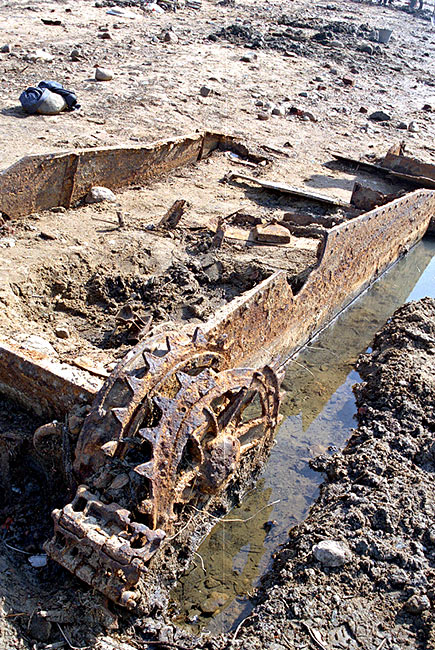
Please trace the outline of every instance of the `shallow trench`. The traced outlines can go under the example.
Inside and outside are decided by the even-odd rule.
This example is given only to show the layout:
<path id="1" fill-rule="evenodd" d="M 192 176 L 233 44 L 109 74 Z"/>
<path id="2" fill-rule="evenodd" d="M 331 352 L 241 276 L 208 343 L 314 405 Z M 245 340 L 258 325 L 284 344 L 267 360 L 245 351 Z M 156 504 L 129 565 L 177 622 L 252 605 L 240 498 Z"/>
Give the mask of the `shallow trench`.
<path id="1" fill-rule="evenodd" d="M 361 379 L 353 367 L 358 355 L 367 349 L 375 333 L 404 302 L 428 296 L 435 297 L 435 238 L 425 238 L 310 343 L 296 358 L 289 361 L 283 387 L 285 391 L 281 412 L 284 418 L 276 436 L 276 444 L 255 489 L 247 494 L 242 504 L 217 524 L 199 548 L 192 566 L 173 592 L 175 619 L 178 624 L 187 624 L 195 630 L 206 628 L 215 634 L 235 627 L 252 609 L 250 594 L 271 563 L 273 552 L 287 539 L 289 527 L 303 520 L 317 495 L 322 476 L 309 468 L 309 460 L 320 453 L 331 452 L 344 445 L 354 424 L 355 402 L 351 387 Z"/>

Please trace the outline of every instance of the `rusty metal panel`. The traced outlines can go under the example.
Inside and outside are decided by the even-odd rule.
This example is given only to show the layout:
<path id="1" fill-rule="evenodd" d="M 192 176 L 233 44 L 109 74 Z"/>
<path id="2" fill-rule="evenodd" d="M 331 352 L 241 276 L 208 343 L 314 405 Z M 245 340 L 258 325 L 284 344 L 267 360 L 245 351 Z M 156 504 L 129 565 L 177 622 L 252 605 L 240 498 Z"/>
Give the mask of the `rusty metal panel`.
<path id="1" fill-rule="evenodd" d="M 205 331 L 211 342 L 225 339 L 225 345 L 229 353 L 229 362 L 233 365 L 262 363 L 283 350 L 288 354 L 302 346 L 403 253 L 423 237 L 435 212 L 435 191 L 419 190 L 335 227 L 327 234 L 322 256 L 316 269 L 312 271 L 299 293 L 293 296 L 283 271 L 277 272 L 260 285 L 218 312 L 214 319 L 208 322 Z"/>
<path id="2" fill-rule="evenodd" d="M 101 185 L 114 189 L 125 187 L 132 184 L 148 182 L 174 169 L 196 161 L 208 155 L 215 149 L 229 149 L 246 154 L 256 160 L 260 157 L 249 153 L 247 148 L 230 136 L 218 133 L 205 132 L 157 142 L 146 146 L 97 148 L 56 154 L 44 154 L 25 157 L 6 169 L 0 172 L 0 211 L 12 218 L 22 217 L 36 211 L 45 210 L 57 206 L 69 207 L 83 198 L 92 186 Z"/>
<path id="3" fill-rule="evenodd" d="M 72 192 L 74 174 L 77 156 L 73 153 L 37 155 L 25 157 L 0 173 L 0 211 L 12 218 L 21 217 L 36 211 L 48 209 L 58 205 L 67 206 Z"/>
<path id="4" fill-rule="evenodd" d="M 91 149 L 79 153 L 78 162 L 71 199 L 72 204 L 84 197 L 92 186 L 99 185 L 114 189 L 141 182 L 148 182 L 178 167 L 188 164 L 197 160 L 202 149 L 203 135 L 199 134 L 191 137 L 186 137 L 154 144 L 144 147 Z"/>
<path id="5" fill-rule="evenodd" d="M 37 414 L 48 418 L 61 417 L 67 413 L 75 404 L 82 402 L 91 402 L 102 384 L 101 380 L 84 371 L 53 360 L 40 352 L 25 350 L 0 340 L 0 392 L 18 401 Z"/>
<path id="6" fill-rule="evenodd" d="M 218 146 L 221 138 L 220 134 L 196 134 L 194 135 L 155 143 L 147 146 L 125 147 L 110 147 L 55 154 L 45 154 L 25 157 L 6 169 L 0 172 L 0 211 L 12 218 L 22 217 L 36 211 L 45 210 L 57 206 L 69 207 L 73 203 L 83 198 L 93 185 L 102 185 L 115 189 L 136 183 L 149 181 L 180 166 L 193 162 L 199 158 L 207 140 L 205 149 L 207 153 Z"/>

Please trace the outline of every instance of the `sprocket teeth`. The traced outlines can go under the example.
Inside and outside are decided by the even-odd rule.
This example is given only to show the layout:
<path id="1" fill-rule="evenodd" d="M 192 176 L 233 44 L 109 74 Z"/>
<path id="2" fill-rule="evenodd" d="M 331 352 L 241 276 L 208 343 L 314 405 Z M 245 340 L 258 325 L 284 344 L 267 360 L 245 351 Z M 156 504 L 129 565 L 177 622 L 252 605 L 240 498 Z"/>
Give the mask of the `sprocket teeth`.
<path id="1" fill-rule="evenodd" d="M 148 372 L 152 374 L 156 372 L 160 365 L 161 361 L 151 353 L 145 350 L 142 354 L 144 360 L 148 367 Z"/>
<path id="2" fill-rule="evenodd" d="M 175 413 L 178 402 L 176 399 L 170 398 L 163 395 L 157 395 L 153 397 L 153 402 L 165 413 L 169 415 L 174 411 Z"/>
<path id="3" fill-rule="evenodd" d="M 129 387 L 131 391 L 132 391 L 134 395 L 136 392 L 140 387 L 142 383 L 142 380 L 135 377 L 131 375 L 126 375 L 125 377 L 125 381 Z"/>
<path id="4" fill-rule="evenodd" d="M 125 407 L 116 407 L 111 410 L 114 416 L 118 421 L 119 423 L 124 424 L 129 417 L 130 416 L 129 409 Z"/>
<path id="5" fill-rule="evenodd" d="M 200 327 L 196 327 L 196 328 L 192 337 L 192 342 L 196 344 L 201 344 L 206 345 L 207 341 L 207 339 Z"/>
<path id="6" fill-rule="evenodd" d="M 158 426 L 153 428 L 147 428 L 139 429 L 138 434 L 145 440 L 149 441 L 153 445 L 157 444 L 158 441 L 160 436 L 161 430 Z"/>
<path id="7" fill-rule="evenodd" d="M 101 449 L 102 449 L 103 453 L 109 457 L 113 457 L 115 454 L 118 446 L 118 442 L 113 440 L 111 440 L 102 445 Z"/>
<path id="8" fill-rule="evenodd" d="M 177 378 L 180 383 L 180 391 L 183 390 L 187 389 L 196 379 L 196 377 L 187 374 L 183 372 L 180 371 L 175 374 Z"/>
<path id="9" fill-rule="evenodd" d="M 140 464 L 133 468 L 133 471 L 141 476 L 143 476 L 149 479 L 152 479 L 154 474 L 154 461 L 148 461 L 148 462 Z"/>

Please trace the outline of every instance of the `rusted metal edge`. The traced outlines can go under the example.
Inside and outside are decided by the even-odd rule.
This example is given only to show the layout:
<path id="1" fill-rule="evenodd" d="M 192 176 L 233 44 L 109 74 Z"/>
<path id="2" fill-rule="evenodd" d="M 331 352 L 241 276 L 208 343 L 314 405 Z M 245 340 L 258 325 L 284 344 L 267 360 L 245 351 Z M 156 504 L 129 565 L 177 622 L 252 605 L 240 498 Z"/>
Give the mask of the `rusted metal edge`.
<path id="1" fill-rule="evenodd" d="M 346 156 L 338 153 L 332 153 L 333 157 L 339 162 L 354 165 L 360 169 L 390 177 L 393 180 L 405 182 L 406 184 L 428 189 L 435 189 L 435 165 L 423 163 L 413 158 L 393 154 L 390 150 L 385 157 L 382 164 L 376 164 Z"/>
<path id="2" fill-rule="evenodd" d="M 85 371 L 55 360 L 41 353 L 22 349 L 0 339 L 0 392 L 19 402 L 39 415 L 51 418 L 59 418 L 66 414 L 75 404 L 91 402 L 102 385 L 102 380 Z"/>
<path id="3" fill-rule="evenodd" d="M 279 354 L 287 356 L 307 342 L 338 313 L 426 233 L 435 210 L 435 192 L 428 190 L 418 190 L 414 192 L 332 228 L 325 237 L 325 243 L 318 265 L 310 274 L 305 284 L 295 296 L 287 282 L 285 271 L 278 271 L 259 285 L 222 308 L 205 326 L 204 331 L 211 342 L 224 339 L 231 365 L 264 363 Z"/>
<path id="4" fill-rule="evenodd" d="M 246 181 L 260 185 L 262 188 L 292 195 L 300 198 L 304 198 L 327 205 L 336 207 L 349 208 L 349 203 L 344 202 L 336 198 L 319 193 L 310 191 L 303 188 L 288 185 L 281 183 L 267 181 L 237 172 L 232 172 L 226 176 L 226 180 L 230 181 L 234 179 L 246 180 Z"/>
<path id="5" fill-rule="evenodd" d="M 92 186 L 103 185 L 113 190 L 137 183 L 148 182 L 176 168 L 205 157 L 216 149 L 230 149 L 243 154 L 254 160 L 260 158 L 253 153 L 248 152 L 247 148 L 231 136 L 219 133 L 205 132 L 153 143 L 145 146 L 109 147 L 27 156 L 0 172 L 0 211 L 11 219 L 25 216 L 33 212 L 60 206 L 68 208 L 83 198 Z"/>

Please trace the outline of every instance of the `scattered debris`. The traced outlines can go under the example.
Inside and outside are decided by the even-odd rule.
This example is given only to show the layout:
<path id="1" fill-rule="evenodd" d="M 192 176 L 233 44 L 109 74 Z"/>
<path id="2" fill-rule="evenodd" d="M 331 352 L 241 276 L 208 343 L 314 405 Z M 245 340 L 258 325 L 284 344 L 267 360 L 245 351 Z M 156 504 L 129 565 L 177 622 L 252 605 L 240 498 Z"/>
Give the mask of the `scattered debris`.
<path id="1" fill-rule="evenodd" d="M 379 191 L 371 189 L 370 187 L 363 185 L 357 182 L 355 182 L 350 202 L 354 206 L 364 211 L 369 211 L 381 205 L 388 203 L 398 197 L 399 193 L 393 194 L 385 194 Z"/>
<path id="2" fill-rule="evenodd" d="M 65 110 L 76 110 L 80 108 L 75 93 L 66 89 L 59 83 L 55 81 L 43 81 L 38 84 L 38 87 L 30 87 L 22 92 L 19 99 L 24 111 L 31 114 L 39 113 L 46 115 L 55 115 Z"/>
<path id="3" fill-rule="evenodd" d="M 176 200 L 164 216 L 160 221 L 158 225 L 160 227 L 170 228 L 171 229 L 176 227 L 181 219 L 184 213 L 187 206 L 187 201 L 183 199 L 184 200 Z"/>
<path id="4" fill-rule="evenodd" d="M 46 554 L 40 554 L 38 555 L 33 555 L 28 558 L 28 562 L 30 563 L 33 568 L 42 568 L 48 565 L 47 564 L 48 559 Z"/>
<path id="5" fill-rule="evenodd" d="M 291 239 L 289 230 L 284 226 L 277 224 L 259 224 L 254 227 L 253 232 L 254 239 L 259 242 L 284 245 L 290 243 Z"/>
<path id="6" fill-rule="evenodd" d="M 213 90 L 210 88 L 206 86 L 202 86 L 199 91 L 201 96 L 203 97 L 207 97 L 213 93 Z"/>

